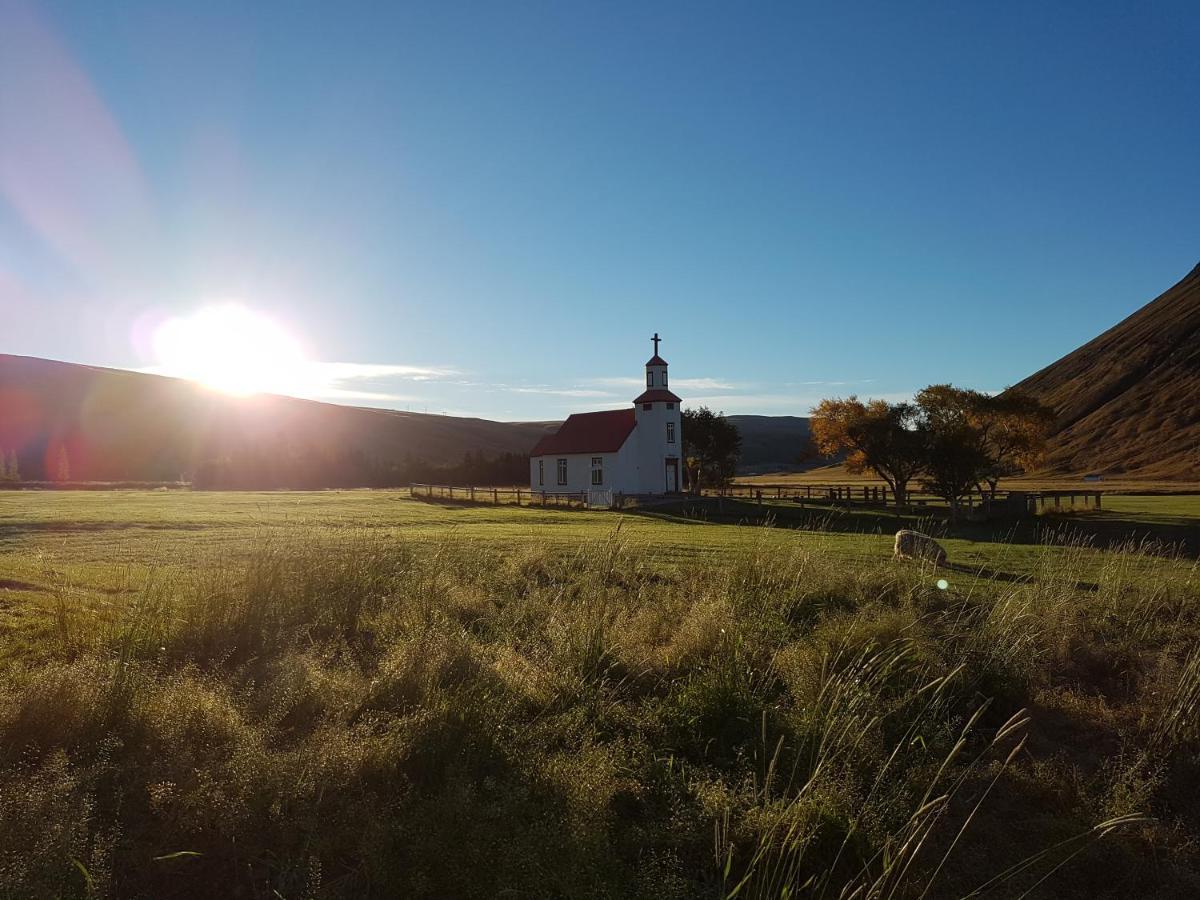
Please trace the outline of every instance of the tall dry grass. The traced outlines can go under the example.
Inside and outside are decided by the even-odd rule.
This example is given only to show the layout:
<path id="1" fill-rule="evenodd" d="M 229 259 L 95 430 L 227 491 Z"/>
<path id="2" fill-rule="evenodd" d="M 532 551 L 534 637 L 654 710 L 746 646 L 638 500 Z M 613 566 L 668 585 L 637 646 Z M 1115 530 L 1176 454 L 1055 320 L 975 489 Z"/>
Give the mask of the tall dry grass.
<path id="1" fill-rule="evenodd" d="M 1199 668 L 1195 573 L 1134 548 L 1100 557 L 1084 546 L 1057 549 L 1027 582 L 971 581 L 939 591 L 932 573 L 886 561 L 851 567 L 810 543 L 784 555 L 751 545 L 729 563 L 674 570 L 617 533 L 571 552 L 503 551 L 451 538 L 434 542 L 336 530 L 264 531 L 243 563 L 215 558 L 157 572 L 99 605 L 85 606 L 62 584 L 47 625 L 48 653 L 9 670 L 0 691 L 0 896 L 489 897 L 804 897 L 1098 896 L 1131 883 L 1182 896 L 1196 881 L 1197 811 L 1179 793 L 1197 780 Z"/>

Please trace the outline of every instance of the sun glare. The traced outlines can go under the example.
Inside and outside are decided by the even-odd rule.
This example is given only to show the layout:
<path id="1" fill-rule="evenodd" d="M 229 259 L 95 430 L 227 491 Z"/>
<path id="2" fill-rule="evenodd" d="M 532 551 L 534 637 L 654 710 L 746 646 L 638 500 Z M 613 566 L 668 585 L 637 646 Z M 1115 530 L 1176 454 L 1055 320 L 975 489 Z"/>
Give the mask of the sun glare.
<path id="1" fill-rule="evenodd" d="M 155 368 L 163 374 L 194 380 L 216 389 L 234 394 L 274 393 L 293 394 L 305 389 L 308 365 L 299 343 L 272 319 L 238 304 L 229 303 L 206 307 L 187 317 L 170 319 L 163 323 L 154 334 L 153 348 L 160 364 Z"/>

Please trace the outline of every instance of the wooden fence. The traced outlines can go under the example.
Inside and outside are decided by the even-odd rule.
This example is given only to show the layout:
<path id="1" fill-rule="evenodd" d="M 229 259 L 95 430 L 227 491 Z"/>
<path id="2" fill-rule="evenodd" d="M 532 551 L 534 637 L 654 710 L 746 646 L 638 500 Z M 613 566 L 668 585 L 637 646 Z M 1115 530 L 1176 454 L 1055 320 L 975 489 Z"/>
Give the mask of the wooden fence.
<path id="1" fill-rule="evenodd" d="M 553 492 L 514 487 L 480 487 L 411 483 L 410 496 L 421 499 L 539 507 L 624 509 L 637 499 L 613 492 L 600 491 Z M 706 496 L 736 498 L 759 504 L 785 502 L 803 505 L 872 508 L 895 508 L 894 495 L 888 487 L 879 485 L 794 483 L 790 484 L 734 484 L 701 492 Z M 968 513 L 987 516 L 1032 514 L 1069 509 L 1102 509 L 1102 491 L 1065 490 L 1061 491 L 997 491 L 994 495 L 975 492 L 962 499 L 959 507 Z M 916 490 L 908 494 L 905 507 L 909 509 L 947 509 L 949 503 L 943 498 Z"/>
<path id="2" fill-rule="evenodd" d="M 843 506 L 858 505 L 866 507 L 895 505 L 894 493 L 885 485 L 807 483 L 783 484 L 733 484 L 718 489 L 704 490 L 705 495 L 746 499 L 760 504 L 768 500 Z M 962 499 L 959 506 L 968 510 L 983 507 L 1004 509 L 1010 512 L 1025 511 L 1032 513 L 1050 510 L 1059 511 L 1064 508 L 1101 510 L 1102 506 L 1102 490 L 1020 491 L 999 490 L 994 493 L 973 492 Z M 949 507 L 944 498 L 915 489 L 908 493 L 905 504 L 909 507 Z"/>
<path id="3" fill-rule="evenodd" d="M 465 502 L 540 507 L 581 508 L 624 508 L 627 499 L 621 494 L 608 491 L 588 491 L 562 492 L 540 491 L 516 487 L 486 487 L 441 485 L 413 483 L 409 485 L 410 496 L 420 499 L 438 499 Z"/>

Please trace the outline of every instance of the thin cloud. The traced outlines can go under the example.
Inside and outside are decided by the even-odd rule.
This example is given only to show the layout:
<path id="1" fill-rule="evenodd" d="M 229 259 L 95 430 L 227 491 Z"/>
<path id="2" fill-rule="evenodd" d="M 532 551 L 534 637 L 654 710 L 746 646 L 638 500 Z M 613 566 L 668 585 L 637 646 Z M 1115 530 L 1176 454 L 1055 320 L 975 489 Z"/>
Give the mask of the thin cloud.
<path id="1" fill-rule="evenodd" d="M 731 414 L 781 414 L 805 417 L 826 395 L 807 392 L 787 393 L 750 393 L 716 394 L 683 398 L 683 404 L 688 407 L 705 406 Z M 911 401 L 913 392 L 884 392 L 870 395 L 869 399 L 882 399 L 891 402 Z"/>
<path id="2" fill-rule="evenodd" d="M 823 386 L 836 387 L 871 384 L 875 382 L 875 379 L 859 379 L 855 380 L 817 380 L 811 381 L 789 382 L 784 383 L 784 387 L 808 387 Z"/>
<path id="3" fill-rule="evenodd" d="M 504 389 L 514 393 L 579 398 L 611 398 L 615 395 L 610 391 L 571 388 L 565 389 L 559 389 L 537 386 L 524 386 L 520 387 L 509 387 Z"/>
<path id="4" fill-rule="evenodd" d="M 607 385 L 615 388 L 636 387 L 642 384 L 643 380 L 638 378 L 621 376 L 623 377 L 598 377 L 583 379 L 581 383 L 597 385 Z"/>
<path id="5" fill-rule="evenodd" d="M 408 403 L 419 402 L 419 398 L 409 395 L 401 395 L 382 392 L 358 391 L 336 388 L 331 388 L 308 397 L 308 399 L 347 400 L 366 400 L 395 403 Z"/>
<path id="6" fill-rule="evenodd" d="M 733 390 L 738 388 L 737 384 L 714 378 L 678 378 L 670 380 L 670 385 L 681 390 Z M 644 380 L 633 377 L 595 377 L 581 380 L 583 384 L 610 386 L 614 388 L 626 388 L 637 389 L 644 384 Z"/>
<path id="7" fill-rule="evenodd" d="M 311 362 L 307 366 L 331 382 L 366 379 L 400 379 L 421 381 L 442 380 L 461 374 L 456 370 L 448 367 L 427 367 L 397 364 L 383 364 L 340 362 Z"/>

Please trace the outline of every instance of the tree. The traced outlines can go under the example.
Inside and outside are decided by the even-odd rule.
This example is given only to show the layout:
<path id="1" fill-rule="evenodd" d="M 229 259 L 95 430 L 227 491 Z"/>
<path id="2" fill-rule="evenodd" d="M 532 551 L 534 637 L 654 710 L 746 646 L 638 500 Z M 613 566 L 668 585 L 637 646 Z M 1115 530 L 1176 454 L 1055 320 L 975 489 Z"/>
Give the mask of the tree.
<path id="1" fill-rule="evenodd" d="M 1054 410 L 1027 393 L 1010 388 L 1002 393 L 986 399 L 975 415 L 975 425 L 981 430 L 990 461 L 984 476 L 993 496 L 1000 478 L 1021 474 L 1038 465 L 1043 455 L 1047 441 L 1057 418 Z"/>
<path id="2" fill-rule="evenodd" d="M 930 385 L 917 394 L 916 400 L 927 426 L 936 432 L 947 434 L 955 429 L 969 428 L 975 431 L 979 450 L 983 455 L 975 484 L 982 490 L 982 484 L 986 482 L 993 497 L 1001 478 L 1019 474 L 1037 464 L 1055 420 L 1054 411 L 1029 394 L 1011 389 L 997 395 L 989 395 L 973 390 L 956 388 L 949 384 Z"/>
<path id="3" fill-rule="evenodd" d="M 957 517 L 962 499 L 978 485 L 981 475 L 987 469 L 989 458 L 979 430 L 966 423 L 933 421 L 924 427 L 926 462 L 921 478 L 922 487 L 927 491 L 946 500 L 950 508 L 951 518 Z"/>
<path id="4" fill-rule="evenodd" d="M 882 400 L 861 401 L 853 395 L 846 399 L 828 399 L 821 401 L 811 414 L 812 437 L 819 453 L 827 457 L 846 451 L 846 469 L 855 474 L 871 469 L 890 486 L 898 506 L 906 502 L 909 482 L 926 467 L 925 436 L 918 408 L 912 403 L 892 403 Z"/>
<path id="5" fill-rule="evenodd" d="M 721 486 L 732 480 L 741 451 L 741 437 L 737 427 L 728 421 L 722 412 L 715 413 L 705 406 L 695 410 L 684 410 L 681 417 L 683 452 L 689 489 L 696 491 L 705 486 Z"/>

